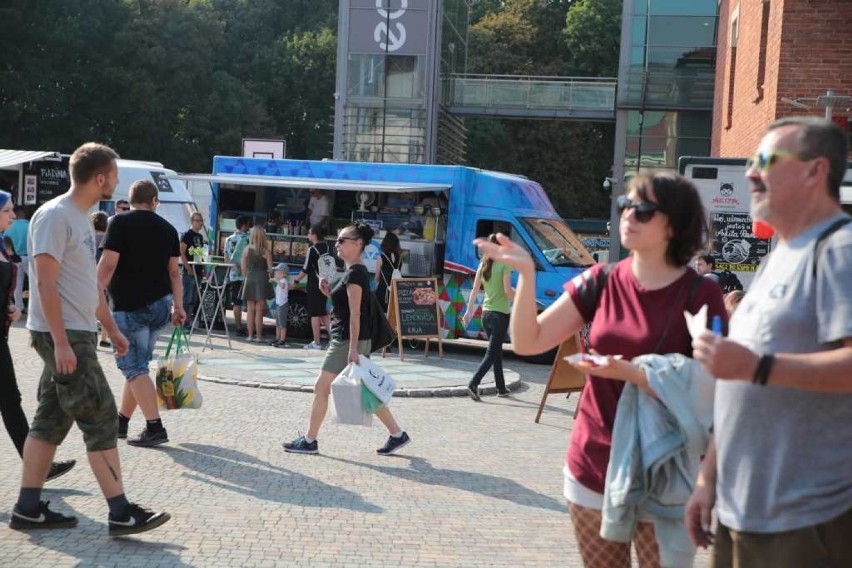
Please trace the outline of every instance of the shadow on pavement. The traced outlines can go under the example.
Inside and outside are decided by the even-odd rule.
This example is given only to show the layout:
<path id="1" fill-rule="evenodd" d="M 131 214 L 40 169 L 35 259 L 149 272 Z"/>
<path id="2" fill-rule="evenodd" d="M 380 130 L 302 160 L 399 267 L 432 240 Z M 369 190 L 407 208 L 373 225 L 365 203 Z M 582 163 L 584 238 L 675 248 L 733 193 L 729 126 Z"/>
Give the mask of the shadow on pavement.
<path id="1" fill-rule="evenodd" d="M 92 534 L 92 538 L 87 541 L 89 545 L 84 547 L 74 544 L 69 545 L 68 538 L 62 534 L 67 531 L 80 529 L 58 529 L 50 531 L 31 531 L 28 536 L 32 545 L 46 548 L 77 559 L 80 567 L 89 566 L 120 565 L 124 563 L 123 559 L 133 558 L 143 555 L 148 566 L 188 567 L 194 566 L 181 561 L 179 553 L 187 548 L 176 543 L 137 540 L 132 537 L 111 538 L 107 536 L 107 529 L 104 523 L 99 533 Z M 157 532 L 168 536 L 168 523 L 155 531 L 142 534 L 149 538 Z"/>
<path id="2" fill-rule="evenodd" d="M 409 460 L 409 467 L 390 467 L 329 456 L 325 458 L 370 469 L 384 474 L 398 477 L 405 480 L 437 486 L 443 486 L 476 493 L 522 505 L 560 512 L 566 512 L 565 505 L 560 501 L 533 491 L 511 480 L 490 475 L 459 470 L 434 468 L 425 458 L 397 455 L 393 458 Z"/>
<path id="3" fill-rule="evenodd" d="M 383 509 L 365 500 L 357 493 L 330 485 L 311 477 L 284 469 L 237 450 L 204 444 L 187 443 L 163 449 L 177 464 L 204 475 L 184 474 L 191 479 L 262 500 L 308 507 L 324 507 L 333 502 L 336 507 L 369 513 L 382 513 Z"/>

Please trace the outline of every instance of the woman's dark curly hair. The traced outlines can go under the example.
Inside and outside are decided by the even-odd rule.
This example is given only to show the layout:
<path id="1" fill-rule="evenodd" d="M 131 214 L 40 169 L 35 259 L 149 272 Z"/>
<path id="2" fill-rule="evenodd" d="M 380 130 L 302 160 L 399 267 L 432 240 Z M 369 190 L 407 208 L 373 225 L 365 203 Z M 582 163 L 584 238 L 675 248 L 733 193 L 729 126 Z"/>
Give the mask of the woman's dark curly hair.
<path id="1" fill-rule="evenodd" d="M 363 250 L 372 240 L 375 233 L 374 229 L 368 224 L 360 222 L 357 222 L 349 226 L 356 234 L 361 242 L 361 249 Z"/>
<path id="2" fill-rule="evenodd" d="M 699 251 L 705 250 L 709 234 L 709 230 L 706 212 L 702 203 L 697 189 L 691 181 L 679 175 L 666 172 L 640 173 L 629 181 L 627 192 L 635 190 L 642 201 L 652 201 L 649 197 L 649 187 L 652 191 L 659 211 L 667 215 L 672 234 L 666 250 L 666 259 L 671 266 L 686 266 Z"/>

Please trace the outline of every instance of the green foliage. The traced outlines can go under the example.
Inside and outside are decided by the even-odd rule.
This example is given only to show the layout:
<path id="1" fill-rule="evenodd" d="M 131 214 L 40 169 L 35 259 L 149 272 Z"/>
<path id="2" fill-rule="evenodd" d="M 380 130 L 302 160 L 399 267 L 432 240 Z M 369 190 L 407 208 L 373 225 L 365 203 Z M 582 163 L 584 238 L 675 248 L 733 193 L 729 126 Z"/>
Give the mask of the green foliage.
<path id="1" fill-rule="evenodd" d="M 617 67 L 621 2 L 617 0 L 580 0 L 572 2 L 553 0 L 483 0 L 474 4 L 475 23 L 470 30 L 469 73 L 588 76 L 614 76 Z M 523 174 L 541 183 L 559 213 L 566 217 L 608 217 L 609 197 L 601 188 L 602 181 L 610 173 L 615 126 L 610 123 L 477 119 L 465 121 L 468 132 L 467 158 L 470 165 Z M 582 36 L 593 45 L 587 50 L 580 50 L 573 41 Z M 604 58 L 614 43 L 614 60 Z"/>
<path id="2" fill-rule="evenodd" d="M 617 73 L 620 43 L 622 0 L 578 0 L 567 13 L 564 38 L 570 54 L 569 63 L 572 73 L 579 73 L 587 75 L 616 77 Z"/>
<path id="3" fill-rule="evenodd" d="M 238 154 L 242 137 L 287 138 L 289 156 L 319 158 L 330 155 L 335 64 L 337 1 L 331 0 L 36 0 L 7 0 L 0 9 L 0 51 L 4 54 L 0 72 L 0 147 L 71 151 L 84 141 L 97 140 L 113 145 L 124 157 L 161 161 L 180 171 L 209 171 L 213 154 Z"/>

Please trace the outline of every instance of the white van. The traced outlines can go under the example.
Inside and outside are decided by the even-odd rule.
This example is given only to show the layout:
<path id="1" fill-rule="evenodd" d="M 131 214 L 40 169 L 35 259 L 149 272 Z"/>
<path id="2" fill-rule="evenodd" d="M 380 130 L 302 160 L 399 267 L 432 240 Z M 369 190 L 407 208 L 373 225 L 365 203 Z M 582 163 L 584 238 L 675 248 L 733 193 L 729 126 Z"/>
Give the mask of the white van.
<path id="1" fill-rule="evenodd" d="M 0 149 L 0 189 L 7 189 L 11 191 L 16 204 L 22 204 L 30 214 L 43 203 L 67 191 L 70 186 L 70 177 L 68 173 L 68 163 L 70 156 L 55 152 Z M 193 199 L 183 181 L 176 179 L 166 179 L 166 176 L 177 176 L 176 172 L 164 167 L 162 163 L 144 161 L 117 159 L 119 184 L 111 200 L 100 202 L 93 210 L 102 210 L 111 216 L 115 211 L 115 201 L 128 198 L 129 188 L 135 180 L 144 179 L 152 181 L 158 186 L 160 205 L 156 212 L 169 221 L 181 235 L 189 228 L 191 215 L 196 209 Z"/>
<path id="2" fill-rule="evenodd" d="M 157 185 L 159 192 L 158 198 L 160 203 L 157 209 L 157 213 L 168 221 L 175 227 L 180 235 L 191 227 L 191 214 L 196 210 L 196 206 L 183 181 L 165 176 L 177 176 L 176 171 L 165 168 L 162 163 L 120 159 L 117 161 L 119 181 L 111 201 L 101 201 L 98 208 L 106 212 L 110 215 L 114 214 L 115 202 L 121 199 L 128 200 L 130 186 L 136 181 L 142 179 L 152 181 Z"/>

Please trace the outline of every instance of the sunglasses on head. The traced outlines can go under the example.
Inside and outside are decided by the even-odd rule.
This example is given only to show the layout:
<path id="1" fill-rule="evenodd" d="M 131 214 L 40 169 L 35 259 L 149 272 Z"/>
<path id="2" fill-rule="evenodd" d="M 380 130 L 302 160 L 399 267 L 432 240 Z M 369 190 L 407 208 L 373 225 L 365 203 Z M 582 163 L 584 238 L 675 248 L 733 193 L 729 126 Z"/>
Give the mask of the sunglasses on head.
<path id="1" fill-rule="evenodd" d="M 659 208 L 656 204 L 650 202 L 632 201 L 626 196 L 621 195 L 617 199 L 617 208 L 620 215 L 624 213 L 625 210 L 632 209 L 637 222 L 642 223 L 646 223 L 650 221 Z"/>
<path id="2" fill-rule="evenodd" d="M 336 239 L 337 244 L 342 245 L 345 241 L 349 240 L 350 241 L 357 241 L 361 239 L 350 237 L 345 237 L 341 236 Z"/>
<path id="3" fill-rule="evenodd" d="M 773 150 L 775 151 L 767 152 L 759 151 L 756 155 L 746 160 L 746 169 L 748 170 L 755 166 L 758 171 L 763 172 L 779 160 L 779 158 L 792 157 L 801 160 L 802 158 L 796 153 L 780 150 Z"/>

